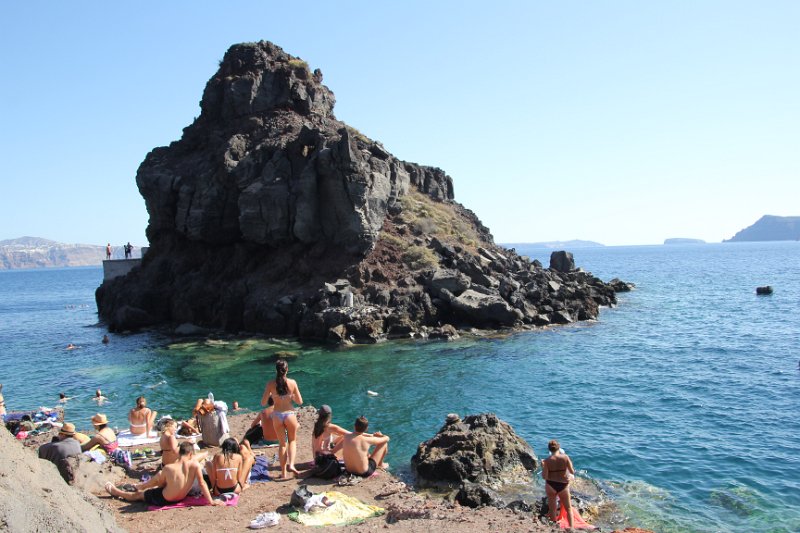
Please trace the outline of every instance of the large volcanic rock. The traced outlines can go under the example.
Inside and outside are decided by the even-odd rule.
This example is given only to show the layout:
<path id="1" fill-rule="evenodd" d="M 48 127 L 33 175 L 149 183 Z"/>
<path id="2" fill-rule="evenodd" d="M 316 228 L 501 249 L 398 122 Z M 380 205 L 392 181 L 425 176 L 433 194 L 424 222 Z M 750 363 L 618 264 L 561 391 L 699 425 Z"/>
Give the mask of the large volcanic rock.
<path id="1" fill-rule="evenodd" d="M 525 480 L 535 468 L 537 459 L 531 446 L 514 432 L 513 428 L 492 413 L 466 416 L 462 421 L 457 415 L 449 415 L 444 425 L 433 438 L 420 444 L 412 460 L 418 483 L 423 486 L 458 486 L 466 482 L 496 487 L 508 482 Z"/>
<path id="2" fill-rule="evenodd" d="M 418 485 L 425 487 L 458 488 L 455 498 L 462 504 L 474 507 L 488 505 L 500 507 L 504 505 L 500 497 L 492 490 L 511 482 L 528 482 L 531 471 L 535 469 L 537 460 L 532 447 L 514 432 L 513 428 L 493 414 L 469 415 L 462 420 L 456 415 L 450 414 L 443 426 L 433 438 L 420 444 L 412 460 L 412 466 L 416 473 Z"/>
<path id="3" fill-rule="evenodd" d="M 334 95 L 322 82 L 322 73 L 270 43 L 260 42 L 232 46 L 204 90 L 199 118 L 184 130 L 182 139 L 148 153 L 135 178 L 150 215 L 147 233 L 151 246 L 140 267 L 123 277 L 104 282 L 96 293 L 99 313 L 113 331 L 135 329 L 157 324 L 189 324 L 193 327 L 292 335 L 336 342 L 375 342 L 390 336 L 424 336 L 443 327 L 535 327 L 596 318 L 599 307 L 616 303 L 614 288 L 585 272 L 549 269 L 494 244 L 490 233 L 472 212 L 454 202 L 452 179 L 441 170 L 398 160 L 381 145 L 334 118 Z"/>

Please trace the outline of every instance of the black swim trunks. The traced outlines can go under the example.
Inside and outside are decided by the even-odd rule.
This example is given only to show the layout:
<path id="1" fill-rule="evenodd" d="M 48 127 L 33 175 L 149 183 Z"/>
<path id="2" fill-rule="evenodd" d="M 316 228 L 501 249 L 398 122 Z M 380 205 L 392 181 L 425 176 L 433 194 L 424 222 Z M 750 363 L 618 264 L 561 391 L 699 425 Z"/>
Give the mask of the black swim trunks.
<path id="1" fill-rule="evenodd" d="M 373 459 L 369 457 L 368 462 L 368 470 L 364 473 L 360 473 L 347 472 L 364 478 L 370 477 L 376 471 L 377 465 Z"/>
<path id="2" fill-rule="evenodd" d="M 158 507 L 167 506 L 177 502 L 171 502 L 165 499 L 163 495 L 163 488 L 155 488 L 144 491 L 144 500 L 147 504 Z"/>

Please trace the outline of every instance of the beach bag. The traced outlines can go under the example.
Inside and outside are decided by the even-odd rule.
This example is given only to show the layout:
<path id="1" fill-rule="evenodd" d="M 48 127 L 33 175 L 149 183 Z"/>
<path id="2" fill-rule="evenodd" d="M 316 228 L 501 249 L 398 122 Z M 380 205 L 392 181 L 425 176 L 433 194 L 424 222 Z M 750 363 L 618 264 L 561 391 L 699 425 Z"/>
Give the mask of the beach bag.
<path id="1" fill-rule="evenodd" d="M 342 473 L 344 469 L 336 456 L 332 454 L 327 454 L 323 455 L 318 455 L 315 459 L 315 469 L 313 475 L 315 477 L 323 479 L 335 479 Z"/>
<path id="2" fill-rule="evenodd" d="M 290 504 L 295 507 L 299 509 L 303 509 L 308 501 L 314 494 L 309 490 L 307 485 L 302 485 L 293 491 L 290 500 Z"/>

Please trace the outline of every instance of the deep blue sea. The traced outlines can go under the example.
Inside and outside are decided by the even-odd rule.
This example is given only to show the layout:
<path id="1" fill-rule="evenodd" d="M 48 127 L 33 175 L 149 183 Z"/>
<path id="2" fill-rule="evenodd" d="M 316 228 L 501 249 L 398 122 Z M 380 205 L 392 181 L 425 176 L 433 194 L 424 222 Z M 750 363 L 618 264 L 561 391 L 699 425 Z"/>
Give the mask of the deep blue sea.
<path id="1" fill-rule="evenodd" d="M 391 463 L 402 474 L 417 444 L 433 435 L 450 411 L 463 414 L 492 411 L 507 421 L 542 454 L 549 439 L 558 438 L 583 476 L 593 479 L 616 499 L 629 523 L 661 532 L 800 532 L 800 242 L 590 248 L 574 250 L 577 265 L 607 280 L 615 276 L 637 284 L 637 290 L 620 296 L 617 308 L 601 310 L 600 321 L 511 336 L 443 342 L 401 342 L 337 349 L 273 339 L 235 339 L 186 342 L 155 333 L 112 335 L 109 346 L 99 343 L 105 329 L 98 323 L 93 294 L 103 276 L 100 268 L 0 272 L 0 378 L 9 407 L 19 409 L 54 404 L 60 391 L 76 397 L 67 404 L 66 418 L 86 428 L 97 407 L 90 398 L 98 387 L 112 400 L 102 408 L 116 425 L 124 426 L 125 413 L 142 393 L 159 412 L 186 415 L 195 398 L 213 391 L 218 398 L 256 409 L 265 383 L 274 373 L 275 352 L 295 352 L 289 367 L 309 405 L 331 404 L 336 422 L 348 426 L 354 417 L 366 413 L 372 428 L 392 435 Z M 548 250 L 517 249 L 548 264 Z M 755 296 L 755 286 L 774 285 L 773 296 Z M 68 342 L 81 348 L 66 352 Z"/>

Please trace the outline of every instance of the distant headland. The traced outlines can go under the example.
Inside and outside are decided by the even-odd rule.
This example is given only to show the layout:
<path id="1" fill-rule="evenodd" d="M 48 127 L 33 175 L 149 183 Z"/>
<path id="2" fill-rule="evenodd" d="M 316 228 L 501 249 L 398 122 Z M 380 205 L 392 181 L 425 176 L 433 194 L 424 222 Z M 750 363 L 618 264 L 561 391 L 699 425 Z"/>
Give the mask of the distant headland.
<path id="1" fill-rule="evenodd" d="M 555 251 L 548 267 L 496 245 L 491 234 L 474 213 L 454 201 L 453 181 L 443 170 L 397 159 L 382 145 L 334 117 L 335 94 L 322 83 L 322 73 L 268 41 L 232 45 L 204 89 L 199 117 L 183 131 L 182 139 L 151 151 L 137 170 L 136 181 L 149 213 L 147 236 L 151 246 L 140 265 L 127 275 L 106 281 L 95 291 L 99 314 L 113 332 L 155 325 L 190 325 L 227 331 L 278 334 L 338 343 L 370 343 L 389 338 L 454 338 L 460 329 L 533 328 L 597 318 L 600 308 L 616 303 L 615 291 L 631 290 L 624 282 L 607 283 L 576 268 L 570 253 Z"/>
<path id="2" fill-rule="evenodd" d="M 722 241 L 725 242 L 768 241 L 793 241 L 800 240 L 800 216 L 781 216 L 765 215 L 750 226 L 741 230 L 730 239 Z"/>
<path id="3" fill-rule="evenodd" d="M 0 241 L 0 270 L 93 266 L 101 265 L 106 256 L 106 245 L 78 244 L 68 244 L 37 237 L 22 237 Z M 121 260 L 124 256 L 123 245 L 112 246 L 112 258 Z M 133 248 L 133 257 L 140 257 L 140 250 L 137 246 Z"/>

